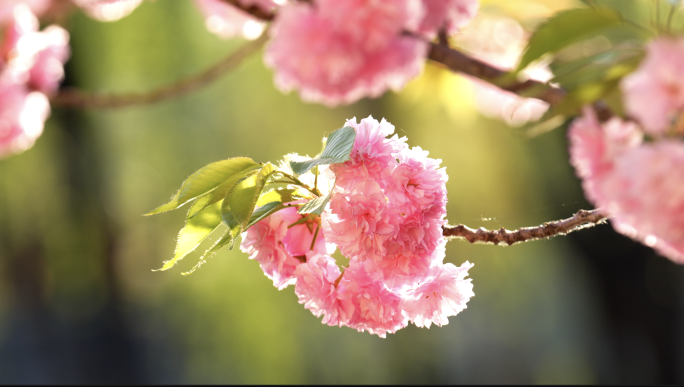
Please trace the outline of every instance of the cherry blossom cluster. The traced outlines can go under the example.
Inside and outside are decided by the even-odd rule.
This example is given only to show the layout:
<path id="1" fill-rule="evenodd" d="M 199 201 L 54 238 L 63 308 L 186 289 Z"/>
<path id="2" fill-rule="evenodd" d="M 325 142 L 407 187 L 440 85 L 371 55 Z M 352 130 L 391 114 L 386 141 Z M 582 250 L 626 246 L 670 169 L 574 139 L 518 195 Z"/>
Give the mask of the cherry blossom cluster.
<path id="1" fill-rule="evenodd" d="M 303 100 L 322 103 L 331 106 L 351 103 L 363 97 L 377 97 L 389 89 L 399 90 L 411 79 L 419 74 L 427 54 L 427 42 L 417 36 L 434 37 L 439 29 L 445 27 L 452 32 L 468 22 L 474 15 L 478 6 L 477 0 L 352 0 L 345 1 L 331 0 L 315 0 L 306 3 L 292 2 L 282 6 L 273 25 L 273 38 L 265 55 L 266 64 L 275 69 L 275 84 L 283 91 L 298 90 Z"/>
<path id="2" fill-rule="evenodd" d="M 243 233 L 242 250 L 260 263 L 261 268 L 279 290 L 294 283 L 299 301 L 316 316 L 323 316 L 323 324 L 349 327 L 384 337 L 406 326 L 409 321 L 421 327 L 448 324 L 448 317 L 460 312 L 473 295 L 471 280 L 465 278 L 472 264 L 466 262 L 459 267 L 443 263 L 446 241 L 441 232 L 446 210 L 446 174 L 444 168 L 439 168 L 440 160 L 428 158 L 428 153 L 417 147 L 409 150 L 405 138 L 389 137 L 395 128 L 384 120 L 380 122 L 370 117 L 358 123 L 353 119 L 346 122 L 357 134 L 349 161 L 327 167 L 319 166 L 319 175 L 316 179 L 324 194 L 330 194 L 330 202 L 320 218 L 297 214 L 296 207 L 289 207 L 271 215 Z M 348 266 L 341 271 L 332 255 L 337 247 L 349 260 Z M 302 179 L 313 181 L 314 177 L 308 172 Z"/>
<path id="3" fill-rule="evenodd" d="M 266 64 L 275 70 L 275 83 L 282 91 L 298 90 L 303 100 L 332 106 L 351 103 L 365 97 L 377 97 L 389 89 L 398 90 L 420 73 L 427 54 L 427 39 L 433 39 L 441 28 L 452 35 L 475 16 L 479 3 L 475 0 L 319 0 L 304 1 L 272 0 L 236 0 L 243 7 L 257 7 L 276 16 L 271 32 L 272 40 L 264 56 Z M 258 37 L 265 27 L 265 23 L 222 0 L 194 0 L 205 17 L 207 29 L 225 38 L 239 35 L 252 40 Z"/>
<path id="4" fill-rule="evenodd" d="M 11 8 L 11 15 L 6 15 L 6 7 L 0 8 L 0 16 L 8 18 L 0 48 L 0 157 L 23 151 L 29 148 L 42 133 L 44 122 L 50 114 L 50 108 L 47 96 L 56 90 L 63 76 L 63 65 L 69 56 L 68 33 L 60 27 L 50 26 L 40 32 L 38 20 L 26 4 L 18 4 Z"/>
<path id="5" fill-rule="evenodd" d="M 639 122 L 624 121 L 619 118 L 613 118 L 603 124 L 598 121 L 592 109 L 585 108 L 584 115 L 573 122 L 569 132 L 571 161 L 581 179 L 587 198 L 610 215 L 615 229 L 619 232 L 644 243 L 675 262 L 684 264 L 684 141 L 684 61 L 684 39 L 660 38 L 648 44 L 646 56 L 636 71 L 623 79 L 621 84 L 626 112 Z"/>

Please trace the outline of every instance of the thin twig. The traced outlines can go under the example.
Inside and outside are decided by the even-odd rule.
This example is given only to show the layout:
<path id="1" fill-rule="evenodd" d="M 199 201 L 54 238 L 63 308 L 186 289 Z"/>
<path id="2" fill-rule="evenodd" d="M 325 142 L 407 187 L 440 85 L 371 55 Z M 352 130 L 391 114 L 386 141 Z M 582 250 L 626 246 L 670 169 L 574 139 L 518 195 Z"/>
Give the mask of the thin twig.
<path id="1" fill-rule="evenodd" d="M 220 62 L 202 73 L 174 84 L 161 87 L 147 92 L 118 94 L 108 93 L 91 93 L 73 89 L 62 90 L 50 99 L 55 106 L 73 108 L 113 108 L 149 104 L 181 95 L 209 84 L 226 73 L 234 69 L 245 59 L 258 50 L 266 43 L 269 34 L 265 30 L 259 38 L 242 46 Z"/>
<path id="2" fill-rule="evenodd" d="M 258 19 L 265 21 L 271 21 L 275 18 L 275 14 L 265 11 L 257 5 L 244 5 L 238 0 L 221 0 L 224 2 L 229 4 Z"/>
<path id="3" fill-rule="evenodd" d="M 513 74 L 497 68 L 455 49 L 436 43 L 431 42 L 429 47 L 428 58 L 433 61 L 441 64 L 453 71 L 462 73 L 485 81 L 507 91 L 527 97 L 539 99 L 553 105 L 559 105 L 567 95 L 567 91 L 561 88 L 552 86 L 546 83 L 533 80 L 527 80 L 522 82 L 516 81 Z M 605 104 L 600 102 L 594 104 L 594 108 L 598 117 L 603 122 L 614 115 Z"/>
<path id="4" fill-rule="evenodd" d="M 464 225 L 448 226 L 443 226 L 443 235 L 450 238 L 459 238 L 464 239 L 471 243 L 480 243 L 500 245 L 509 245 L 561 235 L 565 235 L 571 232 L 605 223 L 609 217 L 601 213 L 599 209 L 589 211 L 581 210 L 569 218 L 562 220 L 547 222 L 539 226 L 522 228 L 512 231 L 502 228 L 498 230 L 489 230 L 482 228 L 475 230 Z"/>

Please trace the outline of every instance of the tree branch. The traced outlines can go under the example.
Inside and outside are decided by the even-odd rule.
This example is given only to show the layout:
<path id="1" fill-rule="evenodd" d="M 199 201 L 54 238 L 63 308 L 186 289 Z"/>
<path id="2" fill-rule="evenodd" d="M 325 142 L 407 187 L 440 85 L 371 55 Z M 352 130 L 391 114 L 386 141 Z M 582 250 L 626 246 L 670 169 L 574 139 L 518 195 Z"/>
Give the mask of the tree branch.
<path id="1" fill-rule="evenodd" d="M 265 11 L 257 5 L 252 5 L 246 6 L 242 4 L 239 0 L 222 0 L 222 1 L 231 5 L 254 17 L 255 18 L 264 21 L 271 21 L 275 18 L 275 14 Z"/>
<path id="2" fill-rule="evenodd" d="M 268 39 L 268 32 L 266 29 L 259 38 L 242 46 L 218 63 L 204 72 L 171 85 L 161 87 L 147 92 L 118 94 L 100 93 L 90 93 L 72 89 L 61 90 L 51 98 L 51 103 L 57 106 L 71 108 L 113 108 L 149 104 L 181 95 L 187 92 L 197 89 L 210 83 L 226 73 L 236 68 L 242 61 L 262 47 Z"/>
<path id="3" fill-rule="evenodd" d="M 567 95 L 567 91 L 561 88 L 552 86 L 546 83 L 533 80 L 528 80 L 521 82 L 516 81 L 513 73 L 504 71 L 467 55 L 462 52 L 441 44 L 430 42 L 428 54 L 428 59 L 441 64 L 453 71 L 472 76 L 492 84 L 504 90 L 526 97 L 539 99 L 553 105 L 559 105 Z M 604 103 L 598 102 L 593 105 L 600 121 L 608 120 L 614 114 Z"/>
<path id="4" fill-rule="evenodd" d="M 480 243 L 500 245 L 509 245 L 561 235 L 565 235 L 575 231 L 605 223 L 609 217 L 601 213 L 599 208 L 590 211 L 580 210 L 570 218 L 562 220 L 547 222 L 539 226 L 522 228 L 514 231 L 507 230 L 503 227 L 498 230 L 489 230 L 482 228 L 475 230 L 464 225 L 450 226 L 443 226 L 443 236 L 450 238 L 459 238 L 464 239 L 471 243 Z"/>

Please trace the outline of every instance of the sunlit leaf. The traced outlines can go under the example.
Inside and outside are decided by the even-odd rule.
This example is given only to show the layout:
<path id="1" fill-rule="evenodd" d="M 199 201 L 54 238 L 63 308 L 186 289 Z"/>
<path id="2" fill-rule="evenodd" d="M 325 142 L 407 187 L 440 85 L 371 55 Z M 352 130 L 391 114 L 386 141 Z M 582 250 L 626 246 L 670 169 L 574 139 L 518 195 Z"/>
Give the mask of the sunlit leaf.
<path id="1" fill-rule="evenodd" d="M 174 257 L 170 260 L 165 262 L 160 271 L 166 270 L 170 268 L 192 251 L 215 229 L 221 224 L 221 208 L 219 202 L 199 212 L 192 218 L 187 220 L 185 227 L 179 233 Z M 206 196 L 197 200 L 192 207 L 203 207 L 210 198 Z"/>
<path id="2" fill-rule="evenodd" d="M 176 209 L 191 200 L 210 192 L 231 176 L 245 170 L 259 165 L 251 159 L 246 157 L 237 157 L 212 163 L 200 169 L 191 175 L 182 183 L 181 187 L 174 197 L 167 203 L 144 215 L 152 215 L 167 211 Z"/>
<path id="3" fill-rule="evenodd" d="M 312 195 L 301 189 L 278 188 L 262 193 L 258 200 L 256 204 L 258 206 L 262 206 L 268 203 L 276 201 L 283 203 L 287 203 L 306 198 L 312 198 Z"/>
<path id="4" fill-rule="evenodd" d="M 274 202 L 267 203 L 255 209 L 247 225 L 243 231 L 245 231 L 255 224 L 272 214 L 282 209 L 286 208 L 284 204 L 278 201 Z"/>
<path id="5" fill-rule="evenodd" d="M 231 176 L 222 183 L 206 196 L 211 196 L 207 203 L 207 206 L 214 204 L 214 203 L 222 201 L 235 186 L 238 182 L 245 178 L 258 173 L 260 165 L 257 164 L 256 166 L 247 168 L 247 169 L 235 174 Z M 195 215 L 194 209 L 190 209 L 192 210 L 188 213 L 188 217 L 191 217 Z M 201 210 L 201 208 L 198 208 L 197 211 Z"/>
<path id="6" fill-rule="evenodd" d="M 321 215 L 330 199 L 332 191 L 328 195 L 311 200 L 305 204 L 297 211 L 301 214 L 310 214 L 308 213 L 314 214 Z"/>
<path id="7" fill-rule="evenodd" d="M 235 238 L 233 234 L 229 228 L 220 239 L 216 241 L 212 247 L 207 250 L 200 258 L 198 263 L 190 270 L 180 274 L 184 275 L 188 275 L 192 273 L 203 265 L 206 261 L 208 259 L 218 252 L 219 250 L 228 245 L 231 244 L 230 248 L 232 248 Z"/>
<path id="8" fill-rule="evenodd" d="M 611 80 L 621 78 L 635 70 L 640 62 L 643 55 L 643 51 L 638 49 L 628 49 L 624 50 L 613 50 L 566 63 L 554 63 L 551 67 L 554 74 L 552 81 L 559 84 L 565 88 L 572 89 L 589 82 L 595 82 L 603 80 Z"/>
<path id="9" fill-rule="evenodd" d="M 351 127 L 343 127 L 331 133 L 326 142 L 325 148 L 320 157 L 305 161 L 290 161 L 291 168 L 295 174 L 300 175 L 306 172 L 316 165 L 321 165 L 339 163 L 349 160 L 350 154 L 353 147 L 356 135 L 355 130 Z"/>
<path id="10" fill-rule="evenodd" d="M 232 249 L 236 238 L 238 237 L 242 229 L 240 225 L 230 211 L 225 211 L 225 206 L 222 210 L 222 218 L 223 222 L 227 225 L 229 229 L 228 231 L 232 238 L 228 247 L 230 249 Z"/>
<path id="11" fill-rule="evenodd" d="M 265 185 L 267 180 L 274 171 L 273 167 L 270 163 L 266 163 L 257 173 L 246 178 L 237 183 L 223 202 L 222 209 L 222 213 L 230 212 L 236 221 L 244 230 L 248 223 L 254 210 L 259 197 Z"/>
<path id="12" fill-rule="evenodd" d="M 518 66 L 517 71 L 522 70 L 534 61 L 540 59 L 543 55 L 557 51 L 572 44 L 591 37 L 601 30 L 622 23 L 622 18 L 618 12 L 612 9 L 600 7 L 593 8 L 573 9 L 559 12 L 540 25 L 530 38 L 525 51 Z"/>

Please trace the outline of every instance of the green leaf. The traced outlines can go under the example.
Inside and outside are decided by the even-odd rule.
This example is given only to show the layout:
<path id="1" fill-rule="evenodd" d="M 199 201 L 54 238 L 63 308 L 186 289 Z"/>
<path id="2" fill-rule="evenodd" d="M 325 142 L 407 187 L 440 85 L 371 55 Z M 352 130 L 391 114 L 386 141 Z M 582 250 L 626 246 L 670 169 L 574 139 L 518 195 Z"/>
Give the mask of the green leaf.
<path id="1" fill-rule="evenodd" d="M 331 133 L 326 142 L 325 148 L 320 157 L 305 161 L 300 162 L 294 161 L 289 162 L 294 174 L 300 175 L 306 172 L 314 166 L 319 165 L 331 164 L 344 162 L 348 160 L 355 141 L 356 133 L 352 127 L 343 127 Z"/>
<path id="2" fill-rule="evenodd" d="M 167 211 L 176 209 L 191 200 L 210 192 L 231 176 L 250 168 L 258 166 L 252 159 L 245 157 L 237 157 L 212 163 L 200 169 L 191 175 L 182 183 L 181 187 L 174 197 L 167 203 L 144 215 L 152 215 Z"/>
<path id="3" fill-rule="evenodd" d="M 332 192 L 327 195 L 323 197 L 319 197 L 310 201 L 305 204 L 299 209 L 298 213 L 303 214 L 307 214 L 311 213 L 314 214 L 321 215 L 325 208 L 331 197 Z"/>
<path id="4" fill-rule="evenodd" d="M 157 271 L 167 270 L 173 266 L 179 261 L 196 248 L 212 231 L 218 227 L 221 222 L 221 206 L 217 203 L 199 212 L 192 218 L 187 220 L 185 227 L 179 233 L 175 253 L 173 258 L 169 261 L 165 261 L 163 267 Z M 209 197 L 206 196 L 197 200 L 192 207 L 200 207 L 205 205 Z"/>
<path id="5" fill-rule="evenodd" d="M 258 200 L 256 204 L 258 206 L 262 206 L 268 203 L 276 201 L 283 203 L 287 203 L 302 199 L 308 198 L 312 198 L 313 196 L 305 191 L 300 189 L 278 188 L 262 193 Z"/>
<path id="6" fill-rule="evenodd" d="M 244 230 L 249 222 L 259 197 L 269 177 L 274 171 L 273 167 L 270 163 L 266 163 L 257 173 L 246 178 L 237 183 L 223 202 L 222 207 L 225 222 L 225 213 L 229 212 L 237 223 Z"/>
<path id="7" fill-rule="evenodd" d="M 227 225 L 229 229 L 228 231 L 230 234 L 232 239 L 230 240 L 229 250 L 233 248 L 234 242 L 239 235 L 241 231 L 241 227 L 231 212 L 222 210 L 222 218 L 223 222 Z"/>
<path id="8" fill-rule="evenodd" d="M 608 27 L 622 23 L 622 17 L 618 12 L 612 9 L 600 7 L 595 8 L 573 9 L 559 12 L 540 25 L 530 38 L 525 51 L 518 66 L 516 71 L 521 71 L 531 63 L 548 53 L 553 53 L 567 46 L 593 36 L 598 32 Z"/>
<path id="9" fill-rule="evenodd" d="M 232 248 L 235 238 L 231 230 L 227 230 L 221 238 L 215 242 L 213 246 L 204 253 L 200 258 L 198 263 L 190 270 L 180 274 L 184 275 L 188 275 L 192 273 L 199 268 L 205 263 L 207 259 L 211 257 L 216 253 L 222 248 L 229 244 L 232 245 L 228 248 Z"/>
<path id="10" fill-rule="evenodd" d="M 226 197 L 235 186 L 238 182 L 254 174 L 258 173 L 259 169 L 254 167 L 249 168 L 231 176 L 217 187 L 213 191 L 209 193 L 210 199 L 207 203 L 207 207 L 208 206 L 221 201 Z M 188 218 L 189 218 L 195 215 L 196 211 L 191 210 L 188 214 Z M 256 167 L 261 167 L 257 163 Z M 201 208 L 198 208 L 197 211 L 202 210 Z"/>
<path id="11" fill-rule="evenodd" d="M 255 224 L 262 220 L 268 216 L 282 209 L 286 208 L 282 202 L 275 201 L 263 205 L 257 208 L 253 213 L 247 225 L 243 231 L 245 231 Z"/>

